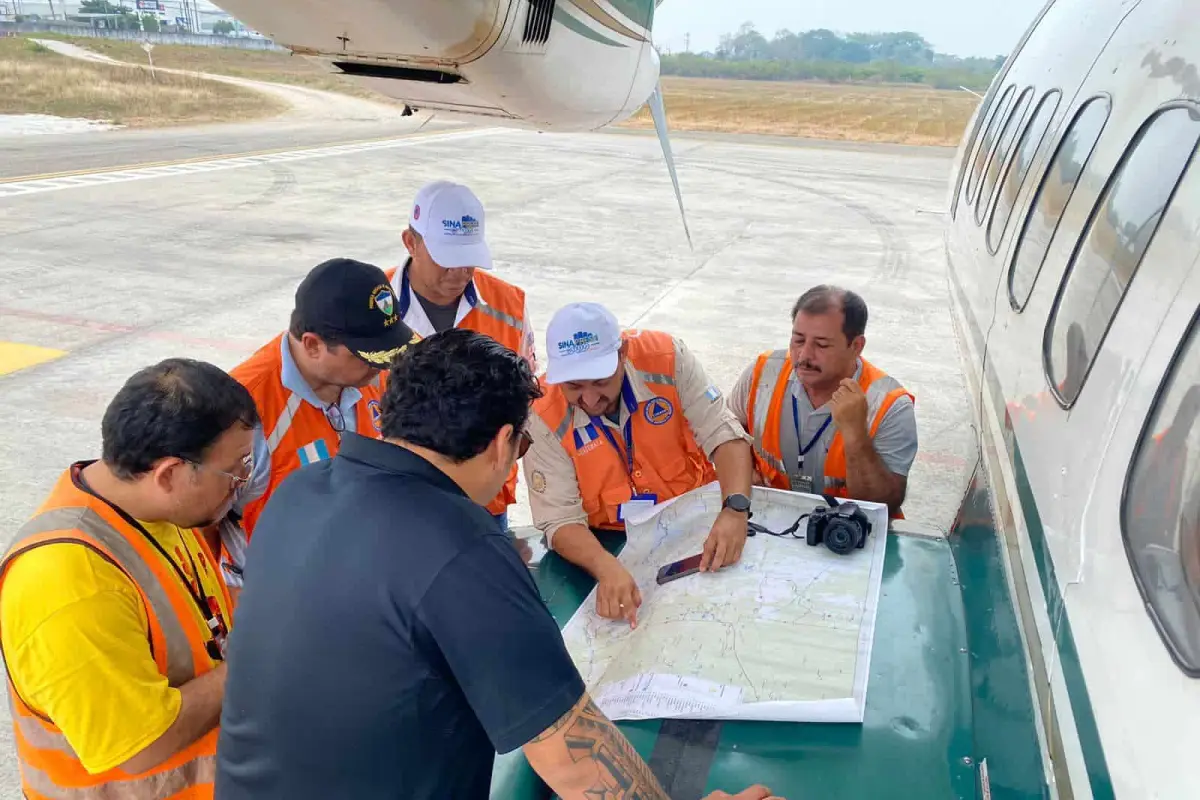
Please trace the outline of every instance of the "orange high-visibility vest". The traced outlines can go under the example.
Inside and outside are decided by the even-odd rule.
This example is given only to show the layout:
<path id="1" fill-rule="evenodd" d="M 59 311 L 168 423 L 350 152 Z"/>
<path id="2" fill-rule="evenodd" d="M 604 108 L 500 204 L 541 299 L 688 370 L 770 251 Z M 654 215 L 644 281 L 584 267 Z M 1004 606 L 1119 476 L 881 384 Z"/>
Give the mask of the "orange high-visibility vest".
<path id="1" fill-rule="evenodd" d="M 73 543 L 89 547 L 122 571 L 137 588 L 149 627 L 148 649 L 171 686 L 178 687 L 212 670 L 217 664 L 205 649 L 212 638 L 195 602 L 181 579 L 147 539 L 104 502 L 76 486 L 71 475 L 80 465 L 73 465 L 60 479 L 36 513 L 21 529 L 0 564 L 0 591 L 13 560 L 32 549 L 54 543 Z M 105 800 L 109 798 L 153 798 L 157 800 L 209 800 L 213 798 L 219 728 L 212 730 L 181 751 L 146 772 L 131 775 L 118 767 L 95 775 L 88 773 L 61 730 L 48 718 L 22 700 L 10 675 L 7 681 L 24 796 L 29 800 Z M 212 574 L 219 574 L 218 566 L 205 547 L 199 549 Z M 221 587 L 226 609 L 232 605 L 223 581 Z"/>
<path id="2" fill-rule="evenodd" d="M 771 487 L 787 490 L 792 488 L 782 452 L 780 432 L 792 366 L 786 349 L 761 353 L 756 360 L 747 406 L 748 428 L 754 437 L 755 467 Z M 867 416 L 870 421 L 869 434 L 873 437 L 886 414 L 896 400 L 903 396 L 914 397 L 899 382 L 863 359 L 859 384 L 867 398 Z M 842 498 L 848 498 L 846 461 L 843 436 L 840 431 L 835 431 L 824 464 L 825 487 L 816 489 L 817 493 Z M 891 518 L 903 520 L 903 514 L 898 510 Z"/>
<path id="3" fill-rule="evenodd" d="M 595 421 L 578 430 L 574 425 L 575 408 L 569 405 L 560 387 L 543 383 L 544 396 L 535 401 L 533 410 L 558 437 L 574 463 L 582 502 L 591 528 L 623 530 L 625 525 L 618 517 L 619 507 L 637 494 L 653 494 L 660 503 L 717 480 L 715 469 L 695 439 L 684 413 L 675 378 L 675 348 L 671 335 L 654 331 L 626 332 L 621 336 L 627 345 L 626 370 L 635 370 L 643 381 L 654 389 L 657 396 L 639 404 L 630 416 L 634 453 L 634 468 L 630 475 L 622 432 L 613 435 L 622 449 L 618 453 Z"/>
<path id="4" fill-rule="evenodd" d="M 520 352 L 524 333 L 525 291 L 485 271 L 476 269 L 472 280 L 487 303 L 477 301 L 472 304 L 472 308 L 456 326 L 487 335 L 516 353 Z M 497 497 L 487 505 L 488 511 L 495 515 L 503 514 L 508 506 L 516 503 L 517 493 L 518 470 L 515 463 Z M 405 316 L 408 299 L 406 279 L 397 284 L 396 278 L 400 270 L 391 267 L 385 273 L 396 292 L 401 318 Z M 386 387 L 386 379 L 380 384 Z"/>
<path id="5" fill-rule="evenodd" d="M 338 453 L 340 438 L 322 411 L 302 399 L 283 385 L 281 377 L 282 365 L 281 345 L 284 334 L 280 334 L 229 373 L 252 394 L 263 425 L 263 431 L 270 454 L 271 469 L 268 487 L 262 496 L 247 504 L 242 515 L 242 525 L 249 543 L 257 520 L 274 490 L 285 478 L 302 465 L 299 451 L 309 445 L 321 446 L 329 459 Z M 373 383 L 360 389 L 363 398 L 356 404 L 356 431 L 359 435 L 380 437 L 381 389 Z"/>

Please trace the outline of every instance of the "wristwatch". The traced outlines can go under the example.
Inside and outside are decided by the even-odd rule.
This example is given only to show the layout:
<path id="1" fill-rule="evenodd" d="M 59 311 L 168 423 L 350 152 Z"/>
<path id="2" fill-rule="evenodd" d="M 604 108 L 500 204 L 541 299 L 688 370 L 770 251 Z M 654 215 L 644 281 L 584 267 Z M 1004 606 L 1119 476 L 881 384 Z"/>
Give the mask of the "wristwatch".
<path id="1" fill-rule="evenodd" d="M 749 517 L 753 515 L 750 513 L 751 503 L 750 499 L 744 495 L 739 493 L 734 493 L 725 498 L 722 505 L 722 509 L 729 508 L 737 512 L 746 513 Z"/>

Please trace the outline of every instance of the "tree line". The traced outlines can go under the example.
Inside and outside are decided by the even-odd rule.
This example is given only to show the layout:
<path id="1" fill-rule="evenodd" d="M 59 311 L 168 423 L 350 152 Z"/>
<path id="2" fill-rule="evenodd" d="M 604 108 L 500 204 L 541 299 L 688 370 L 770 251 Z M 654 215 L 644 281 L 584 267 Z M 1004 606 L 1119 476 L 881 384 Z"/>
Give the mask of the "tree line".
<path id="1" fill-rule="evenodd" d="M 723 35 L 715 52 L 663 54 L 662 71 L 665 75 L 763 80 L 814 80 L 836 82 L 881 82 L 923 84 L 937 88 L 954 89 L 963 86 L 973 89 L 985 89 L 1004 62 L 1006 56 L 965 58 L 936 52 L 929 42 L 915 32 L 853 33 L 842 36 L 825 28 L 797 33 L 782 29 L 769 41 L 750 23 L 744 23 L 736 33 Z"/>

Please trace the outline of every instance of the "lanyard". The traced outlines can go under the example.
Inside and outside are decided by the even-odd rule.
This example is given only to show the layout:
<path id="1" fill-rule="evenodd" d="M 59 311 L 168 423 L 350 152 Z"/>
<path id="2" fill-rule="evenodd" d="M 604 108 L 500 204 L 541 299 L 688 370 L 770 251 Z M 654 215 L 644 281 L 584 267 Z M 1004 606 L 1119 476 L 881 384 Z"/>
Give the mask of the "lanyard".
<path id="1" fill-rule="evenodd" d="M 622 398 L 628 411 L 628 416 L 623 429 L 625 444 L 624 453 L 628 475 L 631 479 L 634 471 L 634 445 L 632 429 L 633 418 L 637 411 L 638 403 L 626 376 L 623 382 L 622 389 Z M 599 418 L 591 417 L 592 425 L 603 433 L 620 456 L 622 451 L 611 431 Z"/>
<path id="2" fill-rule="evenodd" d="M 797 461 L 797 468 L 802 470 L 804 465 L 804 458 L 812 449 L 826 431 L 832 420 L 832 415 L 828 416 L 820 428 L 810 440 L 807 446 L 803 445 L 801 437 L 801 430 L 798 409 L 798 404 L 794 394 L 791 399 L 793 420 L 795 426 L 799 453 Z"/>
<path id="3" fill-rule="evenodd" d="M 213 598 L 207 603 L 204 598 L 205 593 L 202 580 L 191 555 L 190 549 L 180 533 L 181 544 L 188 557 L 195 577 L 198 590 L 187 577 L 183 570 L 160 543 L 135 519 L 123 510 L 95 492 L 82 476 L 82 469 L 78 475 L 78 484 L 85 491 L 107 505 L 127 523 L 138 531 L 164 558 L 184 585 L 205 621 L 206 626 L 213 638 L 206 644 L 206 650 L 214 660 L 223 660 L 222 640 L 226 631 L 225 623 L 221 616 L 218 602 Z"/>

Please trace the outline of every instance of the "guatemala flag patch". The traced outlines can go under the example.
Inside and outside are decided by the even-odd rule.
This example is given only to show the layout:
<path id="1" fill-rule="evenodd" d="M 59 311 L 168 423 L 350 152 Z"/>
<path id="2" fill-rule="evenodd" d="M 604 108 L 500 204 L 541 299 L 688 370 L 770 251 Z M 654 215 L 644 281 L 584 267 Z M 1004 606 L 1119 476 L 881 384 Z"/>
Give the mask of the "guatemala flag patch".
<path id="1" fill-rule="evenodd" d="M 328 447 L 326 443 L 322 438 L 305 445 L 299 449 L 298 454 L 302 466 L 306 466 L 313 463 L 330 458 Z"/>

